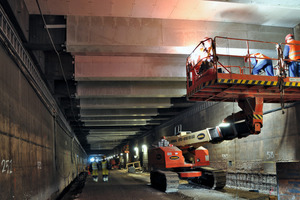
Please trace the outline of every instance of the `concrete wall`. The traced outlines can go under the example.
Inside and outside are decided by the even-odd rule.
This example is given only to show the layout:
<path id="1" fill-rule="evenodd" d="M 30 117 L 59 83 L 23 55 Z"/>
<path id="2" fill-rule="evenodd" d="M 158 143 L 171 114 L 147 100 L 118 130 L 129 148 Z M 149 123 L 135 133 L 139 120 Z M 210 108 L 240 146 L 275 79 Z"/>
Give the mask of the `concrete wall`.
<path id="1" fill-rule="evenodd" d="M 1 143 L 0 148 L 1 169 L 0 176 L 0 199 L 53 199 L 83 170 L 86 155 L 71 135 L 67 128 L 62 124 L 60 119 L 53 116 L 31 85 L 18 66 L 12 60 L 10 56 L 2 45 L 0 49 L 0 139 Z"/>

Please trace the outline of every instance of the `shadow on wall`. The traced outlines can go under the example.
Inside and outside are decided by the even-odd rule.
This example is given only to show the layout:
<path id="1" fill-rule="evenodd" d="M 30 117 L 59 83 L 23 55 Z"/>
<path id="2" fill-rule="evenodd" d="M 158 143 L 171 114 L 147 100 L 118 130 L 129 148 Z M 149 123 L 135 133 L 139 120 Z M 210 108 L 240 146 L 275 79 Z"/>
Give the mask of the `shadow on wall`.
<path id="1" fill-rule="evenodd" d="M 300 124 L 298 123 L 300 119 L 300 104 L 297 102 L 289 108 L 285 109 L 284 110 L 284 120 L 286 121 L 279 123 L 283 125 L 282 129 L 283 133 L 279 136 L 281 137 L 277 147 L 276 148 L 276 155 L 280 155 L 280 154 L 284 153 L 279 151 L 286 150 L 284 150 L 287 145 L 291 145 L 289 146 L 294 149 L 295 147 L 294 155 L 290 155 L 285 159 L 294 160 L 300 160 L 300 153 L 296 148 L 299 149 L 299 147 L 297 147 L 297 141 L 299 140 L 300 130 Z M 291 141 L 293 140 L 298 140 L 296 141 Z M 289 152 L 284 152 L 286 153 L 288 153 Z M 280 113 L 281 115 L 281 110 Z"/>
<path id="2" fill-rule="evenodd" d="M 285 143 L 285 139 L 288 135 L 289 129 L 289 120 L 291 113 L 291 109 L 293 108 L 288 108 L 290 109 L 284 109 L 284 113 L 283 115 L 287 116 L 283 119 L 285 119 L 285 121 L 281 123 L 284 127 L 282 128 L 283 132 L 282 132 L 278 147 L 274 150 L 276 150 L 275 155 L 279 155 L 281 150 L 284 148 Z M 280 114 L 282 114 L 281 112 Z"/>
<path id="3" fill-rule="evenodd" d="M 261 23 L 261 25 L 268 21 L 267 20 L 267 19 L 257 11 L 257 6 L 253 5 L 250 10 L 248 6 L 242 9 L 230 9 L 221 13 L 220 12 L 220 17 L 226 21 L 227 22 L 236 21 L 238 18 L 240 23 L 244 23 L 248 24 L 255 20 L 256 21 Z"/>

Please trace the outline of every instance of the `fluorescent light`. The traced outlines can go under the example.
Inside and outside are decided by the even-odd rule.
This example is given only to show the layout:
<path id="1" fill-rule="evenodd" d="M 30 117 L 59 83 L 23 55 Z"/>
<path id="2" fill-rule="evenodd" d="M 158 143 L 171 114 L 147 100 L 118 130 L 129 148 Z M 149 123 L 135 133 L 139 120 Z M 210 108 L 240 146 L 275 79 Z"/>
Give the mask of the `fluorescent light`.
<path id="1" fill-rule="evenodd" d="M 147 146 L 146 145 L 142 145 L 142 148 L 145 153 L 147 150 Z"/>
<path id="2" fill-rule="evenodd" d="M 230 123 L 222 123 L 218 125 L 220 126 L 218 127 L 229 127 L 230 125 Z"/>

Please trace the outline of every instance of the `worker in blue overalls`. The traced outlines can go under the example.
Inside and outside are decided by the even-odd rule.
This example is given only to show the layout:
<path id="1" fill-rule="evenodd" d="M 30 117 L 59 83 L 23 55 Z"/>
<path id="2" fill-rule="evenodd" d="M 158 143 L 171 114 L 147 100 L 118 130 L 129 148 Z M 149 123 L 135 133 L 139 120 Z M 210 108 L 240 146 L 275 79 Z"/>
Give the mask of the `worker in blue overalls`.
<path id="1" fill-rule="evenodd" d="M 262 70 L 266 72 L 266 75 L 270 76 L 274 76 L 272 60 L 268 57 L 260 53 L 256 53 L 248 55 L 245 58 L 245 62 L 249 61 L 249 57 L 250 59 L 250 61 L 253 66 L 252 73 L 254 75 L 258 75 Z"/>
<path id="2" fill-rule="evenodd" d="M 292 61 L 284 61 L 288 64 L 289 68 L 289 77 L 299 77 L 300 75 L 300 41 L 294 40 L 294 35 L 292 34 L 288 34 L 285 38 L 285 42 L 289 44 L 284 45 L 284 49 L 283 53 L 284 59 L 289 59 Z"/>

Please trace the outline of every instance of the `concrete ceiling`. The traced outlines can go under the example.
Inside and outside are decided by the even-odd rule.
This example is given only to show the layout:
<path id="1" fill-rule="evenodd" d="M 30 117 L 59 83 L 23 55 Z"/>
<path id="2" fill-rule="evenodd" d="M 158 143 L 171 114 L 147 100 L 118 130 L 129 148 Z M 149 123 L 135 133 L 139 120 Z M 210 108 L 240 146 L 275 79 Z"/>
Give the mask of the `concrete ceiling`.
<path id="1" fill-rule="evenodd" d="M 300 2 L 297 0 L 281 1 L 283 0 L 165 0 L 161 1 L 157 0 L 99 0 L 39 0 L 40 6 L 45 15 L 101 16 L 123 17 L 142 18 L 176 19 L 227 22 L 234 22 L 252 24 L 287 27 L 295 27 L 299 22 L 300 6 Z M 25 2 L 30 14 L 40 14 L 35 0 L 25 0 Z"/>
<path id="2" fill-rule="evenodd" d="M 99 0 L 38 0 L 42 14 L 49 16 L 66 16 L 65 36 L 66 51 L 74 57 L 74 76 L 76 88 L 72 94 L 75 98 L 71 107 L 72 113 L 67 116 L 78 137 L 82 134 L 93 151 L 112 150 L 117 147 L 121 147 L 129 140 L 146 133 L 170 119 L 192 105 L 194 103 L 185 101 L 185 59 L 187 55 L 197 43 L 201 37 L 214 35 L 212 29 L 225 23 L 238 23 L 265 26 L 286 27 L 293 28 L 300 23 L 300 2 L 296 0 L 291 1 L 273 0 L 223 0 L 215 1 L 193 0 Z M 24 0 L 30 15 L 40 15 L 36 0 Z M 53 25 L 61 25 L 48 20 L 51 30 L 55 31 Z M 202 25 L 202 32 L 192 27 Z M 186 34 L 187 26 L 189 30 L 192 34 Z"/>

